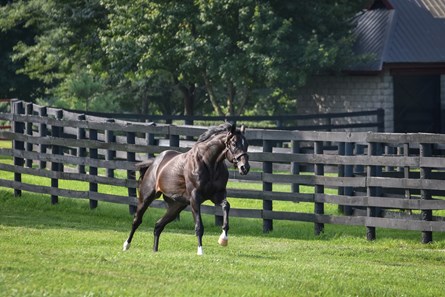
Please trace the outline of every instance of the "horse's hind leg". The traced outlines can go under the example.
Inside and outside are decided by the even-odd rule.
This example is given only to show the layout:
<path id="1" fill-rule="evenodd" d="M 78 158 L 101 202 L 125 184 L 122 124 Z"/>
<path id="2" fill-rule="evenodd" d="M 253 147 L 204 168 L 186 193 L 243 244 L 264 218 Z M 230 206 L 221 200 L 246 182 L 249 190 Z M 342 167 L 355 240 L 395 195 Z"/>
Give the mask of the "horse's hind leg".
<path id="1" fill-rule="evenodd" d="M 164 199 L 167 201 L 168 205 L 167 211 L 163 217 L 156 222 L 154 230 L 154 240 L 153 251 L 156 252 L 158 251 L 159 243 L 159 238 L 166 225 L 176 219 L 177 215 L 183 210 L 185 209 L 187 205 L 181 203 L 170 201 L 169 198 Z"/>
<path id="2" fill-rule="evenodd" d="M 123 251 L 129 250 L 131 242 L 135 232 L 142 222 L 142 218 L 145 212 L 155 197 L 155 193 L 152 193 L 152 194 L 141 202 L 141 200 L 138 204 L 136 212 L 133 219 L 132 228 L 129 236 L 127 240 L 124 242 L 123 247 Z"/>
<path id="3" fill-rule="evenodd" d="M 190 203 L 191 208 L 195 223 L 195 233 L 197 237 L 198 241 L 198 247 L 197 254 L 199 255 L 203 255 L 202 243 L 202 239 L 204 232 L 204 227 L 202 222 L 201 213 L 201 202 L 200 197 L 196 190 L 196 189 L 192 191 L 192 197 Z"/>

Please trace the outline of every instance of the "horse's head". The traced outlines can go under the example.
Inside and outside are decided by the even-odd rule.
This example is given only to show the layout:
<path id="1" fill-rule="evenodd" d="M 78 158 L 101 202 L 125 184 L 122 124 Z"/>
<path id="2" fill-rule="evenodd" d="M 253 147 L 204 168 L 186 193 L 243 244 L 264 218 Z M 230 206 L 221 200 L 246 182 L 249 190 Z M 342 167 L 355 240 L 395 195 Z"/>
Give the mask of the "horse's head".
<path id="1" fill-rule="evenodd" d="M 240 130 L 236 130 L 236 125 L 232 125 L 228 133 L 226 141 L 226 157 L 228 161 L 234 164 L 234 166 L 238 168 L 240 174 L 245 175 L 249 173 L 250 167 L 248 160 L 250 159 L 247 153 L 248 147 L 248 143 L 244 135 L 245 129 L 244 124 Z"/>

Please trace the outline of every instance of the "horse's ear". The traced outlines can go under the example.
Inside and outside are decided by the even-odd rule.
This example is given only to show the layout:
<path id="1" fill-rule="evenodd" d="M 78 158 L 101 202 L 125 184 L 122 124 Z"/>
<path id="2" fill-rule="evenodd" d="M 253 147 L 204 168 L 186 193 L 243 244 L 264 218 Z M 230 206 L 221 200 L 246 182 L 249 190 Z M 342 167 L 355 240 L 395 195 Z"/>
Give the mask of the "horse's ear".
<path id="1" fill-rule="evenodd" d="M 240 131 L 243 135 L 245 132 L 245 128 L 246 128 L 244 124 L 242 125 L 241 126 Z"/>
<path id="2" fill-rule="evenodd" d="M 232 123 L 230 129 L 230 133 L 233 133 L 231 134 L 235 133 L 236 129 L 236 123 Z"/>

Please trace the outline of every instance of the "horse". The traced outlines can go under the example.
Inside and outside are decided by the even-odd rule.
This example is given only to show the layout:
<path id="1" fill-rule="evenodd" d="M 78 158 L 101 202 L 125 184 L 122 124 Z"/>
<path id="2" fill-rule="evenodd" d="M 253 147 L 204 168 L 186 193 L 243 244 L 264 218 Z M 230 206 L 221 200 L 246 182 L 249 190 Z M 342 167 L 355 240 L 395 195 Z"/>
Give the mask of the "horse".
<path id="1" fill-rule="evenodd" d="M 226 159 L 236 167 L 241 175 L 247 175 L 250 169 L 248 151 L 248 143 L 244 135 L 245 127 L 236 130 L 236 125 L 227 122 L 218 126 L 210 128 L 201 135 L 189 151 L 182 153 L 172 150 L 164 151 L 154 158 L 136 164 L 136 168 L 140 171 L 138 190 L 138 204 L 133 220 L 131 231 L 123 246 L 123 251 L 128 250 L 136 230 L 142 222 L 142 218 L 149 205 L 162 194 L 167 206 L 166 214 L 155 223 L 153 251 L 158 252 L 160 235 L 167 224 L 173 221 L 181 211 L 190 205 L 195 224 L 195 232 L 198 242 L 198 255 L 203 255 L 202 240 L 204 229 L 201 217 L 201 204 L 207 200 L 211 200 L 214 204 L 222 206 L 223 216 L 222 232 L 218 240 L 219 245 L 227 246 L 228 242 L 229 218 L 230 205 L 226 198 L 227 193 L 226 189 L 229 173 L 225 161 Z"/>

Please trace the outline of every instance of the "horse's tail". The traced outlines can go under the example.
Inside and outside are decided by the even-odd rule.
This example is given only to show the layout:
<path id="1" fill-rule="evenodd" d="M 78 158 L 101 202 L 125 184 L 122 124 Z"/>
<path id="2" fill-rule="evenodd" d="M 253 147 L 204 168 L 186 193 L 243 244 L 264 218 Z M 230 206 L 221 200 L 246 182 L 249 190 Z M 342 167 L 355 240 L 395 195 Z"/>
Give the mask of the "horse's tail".
<path id="1" fill-rule="evenodd" d="M 135 164 L 137 171 L 138 169 L 140 174 L 139 179 L 139 183 L 142 180 L 145 174 L 148 169 L 152 164 L 153 163 L 153 159 L 149 159 Z"/>

